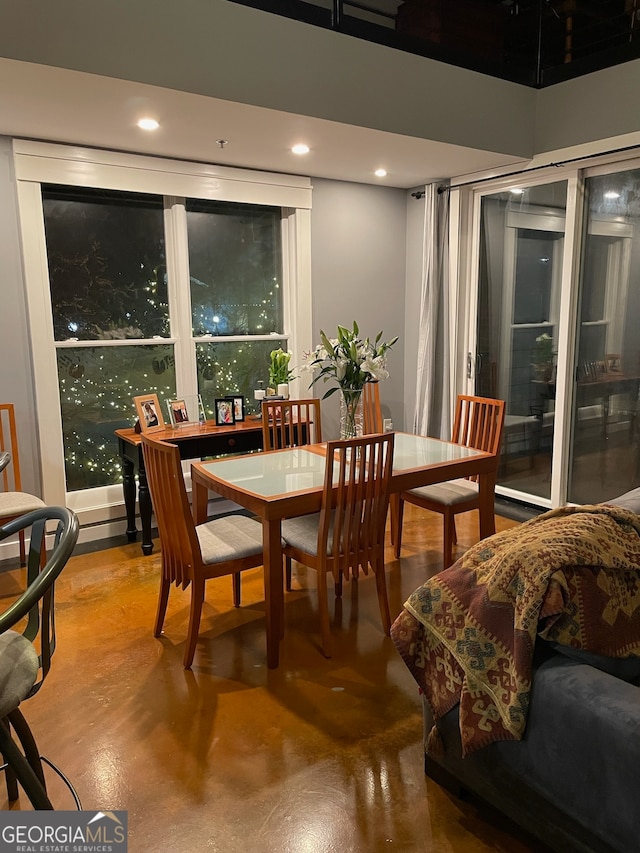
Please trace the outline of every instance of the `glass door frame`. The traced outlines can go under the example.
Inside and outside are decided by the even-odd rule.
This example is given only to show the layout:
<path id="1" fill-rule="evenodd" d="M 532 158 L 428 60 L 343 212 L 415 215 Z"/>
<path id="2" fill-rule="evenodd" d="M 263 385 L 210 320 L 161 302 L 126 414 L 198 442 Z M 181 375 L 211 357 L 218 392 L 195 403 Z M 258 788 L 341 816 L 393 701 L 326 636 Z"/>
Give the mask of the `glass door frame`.
<path id="1" fill-rule="evenodd" d="M 452 189 L 460 195 L 457 207 L 467 211 L 470 237 L 466 251 L 461 248 L 465 241 L 462 236 L 455 241 L 464 256 L 458 266 L 460 274 L 457 282 L 452 281 L 452 287 L 460 292 L 460 304 L 467 306 L 460 314 L 462 347 L 458 350 L 458 361 L 464 350 L 465 380 L 459 391 L 474 394 L 477 369 L 477 304 L 479 276 L 481 204 L 483 197 L 506 191 L 513 187 L 525 188 L 566 181 L 567 193 L 557 321 L 558 339 L 556 378 L 556 401 L 553 444 L 550 499 L 543 498 L 502 486 L 496 486 L 496 494 L 547 509 L 562 504 L 566 501 L 568 474 L 567 460 L 570 447 L 570 434 L 573 393 L 573 369 L 576 335 L 577 286 L 580 264 L 582 213 L 583 205 L 578 203 L 584 196 L 583 176 L 577 168 L 560 173 L 551 168 L 529 176 L 525 173 Z M 452 223 L 452 228 L 459 228 L 466 218 L 460 215 Z M 463 369 L 459 362 L 454 373 L 460 377 Z"/>

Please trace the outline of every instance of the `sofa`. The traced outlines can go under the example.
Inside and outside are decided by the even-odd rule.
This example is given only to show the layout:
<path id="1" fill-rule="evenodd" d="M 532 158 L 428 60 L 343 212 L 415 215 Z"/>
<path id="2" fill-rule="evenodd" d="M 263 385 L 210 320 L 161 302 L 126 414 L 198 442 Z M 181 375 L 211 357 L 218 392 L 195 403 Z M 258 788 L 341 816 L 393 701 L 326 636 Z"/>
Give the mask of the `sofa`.
<path id="1" fill-rule="evenodd" d="M 560 642 L 537 634 L 532 651 L 526 721 L 521 735 L 501 731 L 477 748 L 465 743 L 470 723 L 469 705 L 451 698 L 439 704 L 444 682 L 440 682 L 437 691 L 433 686 L 439 676 L 424 667 L 425 648 L 438 644 L 432 634 L 423 647 L 416 641 L 418 626 L 407 608 L 392 625 L 392 639 L 422 689 L 425 744 L 425 773 L 457 796 L 468 793 L 491 805 L 549 848 L 564 853 L 636 853 L 640 848 L 640 645 L 630 634 L 640 620 L 640 607 L 625 616 L 628 628 L 624 649 L 633 648 L 634 654 L 623 653 L 618 645 L 613 655 L 575 647 L 580 643 Z M 640 513 L 640 488 L 606 503 L 632 513 Z M 447 670 L 447 679 L 456 682 L 456 672 L 439 658 L 439 668 Z M 443 587 L 430 585 L 429 609 Z M 480 695 L 471 684 L 472 703 Z M 629 536 L 639 536 L 640 518 L 636 531 Z M 633 569 L 639 552 L 634 552 Z"/>

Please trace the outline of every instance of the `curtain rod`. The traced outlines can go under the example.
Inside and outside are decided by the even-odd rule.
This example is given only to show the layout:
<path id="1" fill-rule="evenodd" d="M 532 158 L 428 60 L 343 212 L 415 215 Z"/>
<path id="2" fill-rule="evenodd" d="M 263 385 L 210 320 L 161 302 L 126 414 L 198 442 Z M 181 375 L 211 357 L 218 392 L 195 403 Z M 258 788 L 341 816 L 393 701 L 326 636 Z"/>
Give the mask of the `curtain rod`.
<path id="1" fill-rule="evenodd" d="M 468 181 L 457 184 L 439 186 L 437 190 L 438 194 L 442 194 L 448 190 L 469 186 L 495 180 L 523 175 L 543 169 L 554 168 L 558 168 L 573 163 L 630 151 L 640 151 L 640 146 L 634 145 L 586 155 L 580 156 L 546 164 L 502 174 Z M 411 194 L 415 198 L 422 198 L 425 192 L 416 192 Z"/>

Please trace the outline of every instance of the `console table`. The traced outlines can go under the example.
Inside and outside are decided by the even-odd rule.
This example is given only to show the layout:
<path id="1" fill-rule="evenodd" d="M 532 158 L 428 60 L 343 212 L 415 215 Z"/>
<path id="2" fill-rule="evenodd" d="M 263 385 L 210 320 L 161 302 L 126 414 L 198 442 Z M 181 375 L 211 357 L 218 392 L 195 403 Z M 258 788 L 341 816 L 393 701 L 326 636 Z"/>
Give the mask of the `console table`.
<path id="1" fill-rule="evenodd" d="M 245 421 L 227 426 L 216 426 L 212 420 L 201 424 L 191 424 L 154 431 L 154 437 L 178 445 L 182 459 L 194 459 L 234 453 L 245 453 L 263 449 L 261 419 L 250 418 Z M 151 523 L 152 507 L 144 466 L 140 434 L 133 428 L 115 429 L 123 470 L 123 490 L 127 521 L 127 537 L 129 542 L 135 542 L 137 537 L 136 518 L 136 479 L 142 535 L 142 551 L 146 556 L 152 553 Z"/>

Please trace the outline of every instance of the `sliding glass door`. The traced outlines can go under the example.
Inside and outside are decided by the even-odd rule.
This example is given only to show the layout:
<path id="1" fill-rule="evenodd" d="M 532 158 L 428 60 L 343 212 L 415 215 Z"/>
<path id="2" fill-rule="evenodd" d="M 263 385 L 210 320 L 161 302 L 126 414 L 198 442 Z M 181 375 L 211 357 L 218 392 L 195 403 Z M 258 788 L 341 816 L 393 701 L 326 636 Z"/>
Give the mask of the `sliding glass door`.
<path id="1" fill-rule="evenodd" d="M 504 448 L 498 483 L 528 494 L 549 499 L 555 415 L 555 382 L 559 308 L 567 194 L 566 181 L 525 189 L 518 188 L 484 196 L 481 201 L 477 328 L 476 393 L 506 400 L 506 418 Z"/>
<path id="2" fill-rule="evenodd" d="M 567 500 L 582 503 L 611 498 L 639 484 L 638 449 L 636 422 L 640 376 L 640 288 L 631 284 L 640 278 L 640 169 L 589 176 L 585 178 L 585 222 L 576 328 L 576 350 Z"/>
<path id="3" fill-rule="evenodd" d="M 505 399 L 507 415 L 497 485 L 497 492 L 545 507 L 565 503 L 599 503 L 640 485 L 638 414 L 640 387 L 640 288 L 632 286 L 640 277 L 640 168 L 605 166 L 583 171 L 575 170 L 566 180 L 508 187 L 503 183 L 498 191 L 477 190 L 477 278 L 475 286 L 475 335 L 469 348 L 470 382 L 475 393 Z"/>

